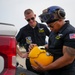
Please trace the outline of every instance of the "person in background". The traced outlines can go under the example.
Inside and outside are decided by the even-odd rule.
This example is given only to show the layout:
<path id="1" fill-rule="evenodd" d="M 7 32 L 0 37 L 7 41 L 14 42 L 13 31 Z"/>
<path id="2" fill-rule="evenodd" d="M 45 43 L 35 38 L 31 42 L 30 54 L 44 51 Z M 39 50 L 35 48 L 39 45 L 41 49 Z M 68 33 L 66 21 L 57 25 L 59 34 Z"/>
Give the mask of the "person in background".
<path id="1" fill-rule="evenodd" d="M 47 24 L 51 31 L 49 38 L 49 42 L 47 51 L 51 53 L 53 55 L 54 59 L 52 63 L 46 66 L 42 66 L 42 64 L 41 64 L 36 61 L 34 62 L 39 66 L 37 67 L 36 67 L 32 65 L 33 69 L 37 70 L 38 71 L 48 71 L 48 74 L 46 75 L 75 75 L 75 27 L 74 27 L 70 24 L 69 20 L 65 20 L 66 13 L 65 13 L 64 9 L 59 6 L 50 6 L 50 7 L 42 11 L 44 12 L 39 16 L 41 21 L 47 23 Z M 30 46 L 29 49 L 30 50 L 34 47 L 32 46 Z"/>
<path id="2" fill-rule="evenodd" d="M 25 47 L 26 51 L 26 53 L 24 53 L 20 52 L 19 48 L 17 46 L 17 53 L 20 57 L 25 58 L 26 58 L 26 65 L 27 69 L 34 72 L 39 74 L 40 75 L 44 75 L 44 71 L 43 73 L 41 72 L 39 72 L 33 69 L 28 58 L 28 52 L 29 54 L 28 48 L 31 43 L 37 44 L 38 46 L 42 46 L 46 44 L 46 40 L 45 40 L 47 35 L 48 37 L 50 35 L 50 31 L 46 25 L 44 24 L 39 23 L 35 20 L 36 16 L 36 15 L 33 11 L 32 9 L 26 9 L 24 12 L 25 20 L 29 23 L 25 25 L 25 26 L 21 28 L 16 37 L 17 43 L 18 44 L 19 44 Z"/>

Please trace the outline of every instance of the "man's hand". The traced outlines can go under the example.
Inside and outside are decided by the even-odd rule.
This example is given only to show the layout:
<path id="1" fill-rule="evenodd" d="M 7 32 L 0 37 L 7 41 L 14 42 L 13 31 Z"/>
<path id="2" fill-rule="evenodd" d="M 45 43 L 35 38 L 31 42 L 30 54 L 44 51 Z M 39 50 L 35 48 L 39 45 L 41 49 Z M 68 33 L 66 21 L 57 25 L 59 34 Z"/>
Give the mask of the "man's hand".
<path id="1" fill-rule="evenodd" d="M 44 45 L 47 50 L 48 48 L 48 44 L 46 44 Z"/>
<path id="2" fill-rule="evenodd" d="M 43 65 L 39 63 L 35 60 L 34 62 L 39 66 L 36 67 L 32 65 L 30 66 L 32 66 L 34 70 L 39 71 L 46 71 L 46 66 L 43 66 Z"/>
<path id="3" fill-rule="evenodd" d="M 28 49 L 29 51 L 33 49 L 34 46 L 37 46 L 37 44 L 30 44 Z"/>

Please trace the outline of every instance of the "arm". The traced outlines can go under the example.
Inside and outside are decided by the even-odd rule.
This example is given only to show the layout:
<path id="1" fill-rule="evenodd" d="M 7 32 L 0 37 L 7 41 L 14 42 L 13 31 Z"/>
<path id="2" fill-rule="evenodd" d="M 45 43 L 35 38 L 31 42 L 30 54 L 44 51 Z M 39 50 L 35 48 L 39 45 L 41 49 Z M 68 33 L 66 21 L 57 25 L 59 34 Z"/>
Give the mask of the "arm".
<path id="1" fill-rule="evenodd" d="M 16 51 L 19 56 L 23 58 L 27 58 L 28 56 L 28 52 L 23 53 L 20 51 L 18 46 L 16 46 Z"/>
<path id="2" fill-rule="evenodd" d="M 17 35 L 16 38 L 17 43 L 16 50 L 17 53 L 20 57 L 25 58 L 23 57 L 27 58 L 27 54 L 28 55 L 26 51 L 26 53 L 22 53 L 19 49 L 18 42 L 23 42 L 23 29 L 20 29 L 20 30 Z"/>
<path id="3" fill-rule="evenodd" d="M 16 46 L 16 51 L 19 56 L 22 57 L 22 53 L 20 51 L 18 46 Z"/>
<path id="4" fill-rule="evenodd" d="M 75 55 L 75 49 L 70 47 L 64 46 L 63 47 L 63 56 L 58 59 L 51 64 L 47 66 L 46 65 L 47 70 L 56 69 L 61 68 L 72 63 L 74 61 Z"/>

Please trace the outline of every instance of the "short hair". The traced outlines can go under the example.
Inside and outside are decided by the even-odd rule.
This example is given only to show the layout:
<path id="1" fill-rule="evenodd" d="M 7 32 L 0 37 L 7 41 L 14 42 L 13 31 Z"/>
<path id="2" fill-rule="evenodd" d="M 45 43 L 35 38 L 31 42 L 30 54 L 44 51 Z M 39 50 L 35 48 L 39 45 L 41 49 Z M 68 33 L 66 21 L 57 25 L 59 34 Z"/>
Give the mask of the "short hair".
<path id="1" fill-rule="evenodd" d="M 24 11 L 24 15 L 27 15 L 31 13 L 34 13 L 32 9 L 27 9 Z"/>

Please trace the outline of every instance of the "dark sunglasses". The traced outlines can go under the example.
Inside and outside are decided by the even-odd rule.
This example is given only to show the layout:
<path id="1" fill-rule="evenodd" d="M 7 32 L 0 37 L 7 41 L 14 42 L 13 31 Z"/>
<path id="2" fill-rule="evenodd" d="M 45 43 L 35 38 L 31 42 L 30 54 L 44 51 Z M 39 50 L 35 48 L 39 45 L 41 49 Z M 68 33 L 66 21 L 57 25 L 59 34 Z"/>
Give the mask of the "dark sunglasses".
<path id="1" fill-rule="evenodd" d="M 47 25 L 49 26 L 47 27 L 54 28 L 54 25 L 57 23 L 55 22 Z"/>
<path id="2" fill-rule="evenodd" d="M 33 17 L 29 19 L 26 20 L 29 22 L 31 21 L 29 20 L 34 20 L 36 18 Z"/>

